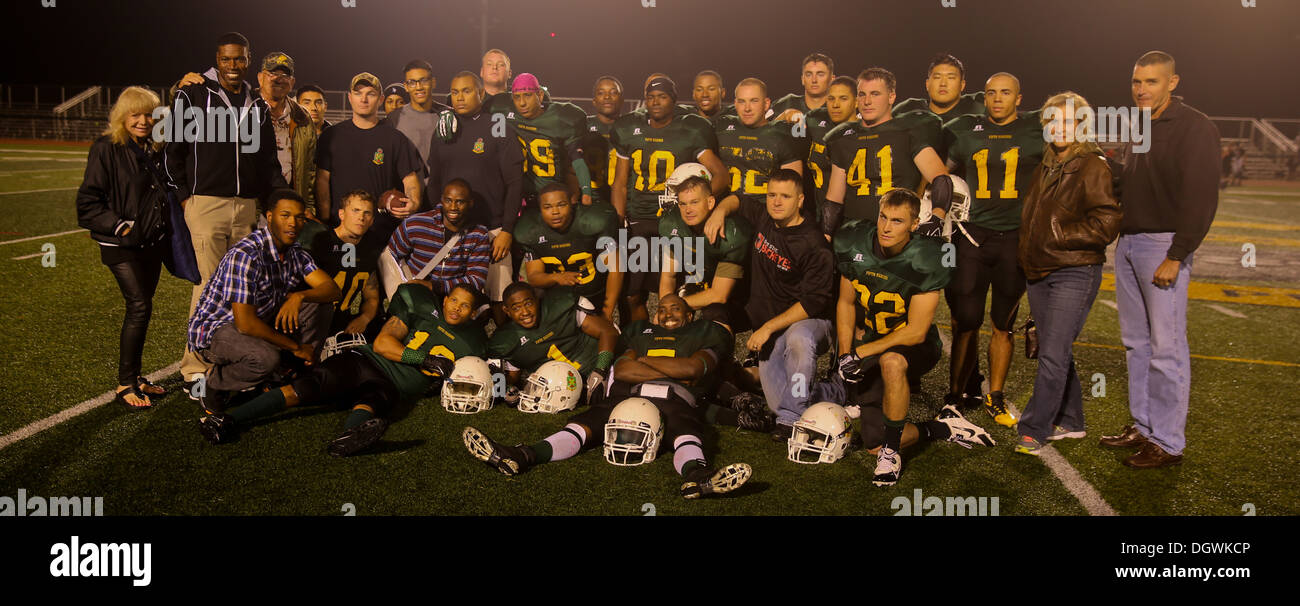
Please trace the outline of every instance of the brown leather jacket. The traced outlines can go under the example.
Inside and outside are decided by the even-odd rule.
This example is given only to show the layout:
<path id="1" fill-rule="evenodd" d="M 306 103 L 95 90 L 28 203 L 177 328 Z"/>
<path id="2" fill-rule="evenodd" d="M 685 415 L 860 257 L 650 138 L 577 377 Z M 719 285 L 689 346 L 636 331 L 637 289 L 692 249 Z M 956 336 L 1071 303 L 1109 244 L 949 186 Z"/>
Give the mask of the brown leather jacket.
<path id="1" fill-rule="evenodd" d="M 1024 199 L 1018 253 L 1019 261 L 1028 280 L 1037 280 L 1058 269 L 1105 263 L 1105 248 L 1117 238 L 1122 214 L 1118 201 L 1113 192 L 1111 171 L 1099 148 L 1091 143 L 1076 152 L 1059 155 L 1049 148 L 1042 162 L 1033 174 L 1032 183 Z"/>

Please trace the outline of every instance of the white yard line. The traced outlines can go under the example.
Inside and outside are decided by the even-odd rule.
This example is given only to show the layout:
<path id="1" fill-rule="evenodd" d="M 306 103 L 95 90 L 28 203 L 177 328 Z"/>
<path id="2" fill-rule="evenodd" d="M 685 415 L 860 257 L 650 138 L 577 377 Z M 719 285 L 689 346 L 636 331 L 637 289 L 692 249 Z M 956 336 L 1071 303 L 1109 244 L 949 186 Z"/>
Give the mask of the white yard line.
<path id="1" fill-rule="evenodd" d="M 1041 448 L 1039 457 L 1065 487 L 1080 503 L 1091 516 L 1116 516 L 1117 512 L 1111 507 L 1089 482 L 1084 479 L 1072 465 L 1052 446 Z"/>
<path id="2" fill-rule="evenodd" d="M 88 150 L 80 151 L 54 150 L 46 150 L 38 149 L 34 150 L 30 149 L 0 148 L 0 152 L 7 153 L 29 153 L 52 154 L 78 154 L 84 156 L 88 154 Z"/>
<path id="3" fill-rule="evenodd" d="M 89 231 L 84 229 L 77 229 L 68 231 L 55 233 L 12 240 L 0 241 L 0 245 L 10 244 L 56 237 L 66 235 Z"/>
<path id="4" fill-rule="evenodd" d="M 1113 309 L 1118 310 L 1118 306 L 1116 302 L 1106 299 L 1098 299 L 1098 301 L 1107 306 Z"/>
<path id="5" fill-rule="evenodd" d="M 0 435 L 0 450 L 15 443 L 115 400 L 115 392 L 111 390 L 82 402 L 74 406 L 27 425 L 9 434 Z M 180 366 L 179 360 L 167 367 L 150 374 L 146 378 L 152 382 L 159 381 L 178 371 Z"/>
<path id="6" fill-rule="evenodd" d="M 39 189 L 16 191 L 0 192 L 0 196 L 5 195 L 11 195 L 24 194 L 48 192 L 61 191 L 74 191 L 78 189 L 78 187 L 67 187 L 63 188 L 53 188 Z"/>
<path id="7" fill-rule="evenodd" d="M 1236 318 L 1246 318 L 1246 315 L 1237 311 L 1214 304 L 1208 304 L 1207 306 L 1212 309 L 1225 315 Z"/>
<path id="8" fill-rule="evenodd" d="M 27 255 L 12 257 L 11 260 L 22 260 L 29 259 L 41 256 L 46 253 L 42 252 L 37 252 L 39 253 L 35 253 Z"/>
<path id="9" fill-rule="evenodd" d="M 77 167 L 79 168 L 65 168 L 43 169 L 26 170 L 4 171 L 0 171 L 0 177 L 23 174 L 55 172 L 78 171 L 83 171 L 83 168 Z"/>

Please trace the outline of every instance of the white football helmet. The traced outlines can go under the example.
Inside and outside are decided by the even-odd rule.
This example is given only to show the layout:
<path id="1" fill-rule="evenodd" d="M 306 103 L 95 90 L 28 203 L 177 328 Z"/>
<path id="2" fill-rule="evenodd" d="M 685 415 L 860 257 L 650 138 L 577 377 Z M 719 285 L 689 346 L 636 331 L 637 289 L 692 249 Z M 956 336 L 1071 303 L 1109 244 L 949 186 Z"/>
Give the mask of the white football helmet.
<path id="1" fill-rule="evenodd" d="M 942 235 L 944 240 L 949 241 L 955 224 L 961 229 L 960 223 L 970 221 L 971 197 L 969 186 L 962 178 L 955 175 L 949 175 L 952 183 L 953 189 L 949 208 L 945 216 Z M 933 208 L 931 200 L 931 189 L 927 188 L 926 192 L 921 201 L 920 223 L 925 223 L 933 214 Z"/>
<path id="2" fill-rule="evenodd" d="M 363 333 L 354 334 L 344 331 L 340 331 L 326 339 L 322 348 L 320 359 L 323 361 L 345 350 L 367 344 L 367 340 Z"/>
<path id="3" fill-rule="evenodd" d="M 803 464 L 834 463 L 843 457 L 849 449 L 852 431 L 851 422 L 848 414 L 842 406 L 829 402 L 821 402 L 811 406 L 805 410 L 799 421 L 794 424 L 792 434 L 788 441 L 788 457 L 790 461 Z"/>
<path id="4" fill-rule="evenodd" d="M 543 364 L 527 378 L 519 395 L 518 411 L 528 413 L 557 413 L 575 409 L 581 397 L 583 382 L 581 376 L 573 366 L 563 361 L 552 360 Z"/>
<path id="5" fill-rule="evenodd" d="M 443 407 L 449 412 L 460 414 L 471 414 L 487 410 L 492 407 L 492 391 L 493 385 L 492 376 L 487 364 L 483 359 L 473 356 L 466 356 L 456 360 L 452 374 L 444 379 L 441 389 L 440 401 Z"/>
<path id="6" fill-rule="evenodd" d="M 661 209 L 667 210 L 677 205 L 676 187 L 691 176 L 699 176 L 711 181 L 711 174 L 704 165 L 694 162 L 688 162 L 677 166 L 665 182 L 664 192 L 658 196 Z"/>
<path id="7" fill-rule="evenodd" d="M 663 425 L 658 408 L 649 400 L 638 396 L 621 401 L 611 412 L 605 426 L 604 455 L 609 463 L 620 466 L 634 466 L 654 461 L 663 433 Z"/>

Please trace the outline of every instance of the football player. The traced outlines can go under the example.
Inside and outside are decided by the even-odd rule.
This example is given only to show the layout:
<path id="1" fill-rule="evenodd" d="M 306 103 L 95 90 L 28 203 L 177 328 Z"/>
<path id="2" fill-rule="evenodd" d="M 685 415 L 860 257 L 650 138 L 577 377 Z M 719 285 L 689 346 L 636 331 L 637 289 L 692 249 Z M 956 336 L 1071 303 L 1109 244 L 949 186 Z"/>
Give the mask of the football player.
<path id="1" fill-rule="evenodd" d="M 614 121 L 621 116 L 624 100 L 622 82 L 613 76 L 602 76 L 595 82 L 592 103 L 596 113 L 586 117 L 587 132 L 582 141 L 583 154 L 592 177 L 591 185 L 593 203 L 610 203 L 610 191 L 616 170 L 617 156 L 610 144 L 610 135 Z"/>
<path id="2" fill-rule="evenodd" d="M 381 234 L 369 230 L 375 219 L 376 201 L 366 190 L 354 190 L 346 195 L 338 212 L 340 222 L 337 228 L 331 229 L 319 222 L 311 221 L 303 228 L 300 239 L 319 267 L 333 279 L 343 293 L 343 298 L 335 304 L 332 313 L 322 315 L 329 329 L 324 333 L 331 336 L 341 331 L 353 334 L 363 334 L 369 339 L 373 339 L 381 326 L 377 321 L 382 296 L 379 285 L 378 258 L 387 243 Z"/>
<path id="3" fill-rule="evenodd" d="M 719 73 L 712 70 L 703 70 L 694 77 L 692 97 L 695 103 L 695 112 L 716 125 L 718 120 L 724 116 L 736 116 L 736 109 L 734 105 L 723 105 L 726 91 Z"/>
<path id="4" fill-rule="evenodd" d="M 864 219 L 871 221 L 878 215 L 878 198 L 890 189 L 901 188 L 920 192 L 923 181 L 931 183 L 934 220 L 923 225 L 924 233 L 937 233 L 951 198 L 952 185 L 937 150 L 941 144 L 941 123 L 934 115 L 923 111 L 916 111 L 893 117 L 889 111 L 895 100 L 896 79 L 892 73 L 882 68 L 870 68 L 860 73 L 857 80 L 857 107 L 860 119 L 837 127 L 825 136 L 832 167 L 822 217 L 822 227 L 828 239 L 838 229 L 841 220 Z"/>
<path id="5" fill-rule="evenodd" d="M 1019 114 L 1018 109 L 1021 99 L 1018 78 L 1005 72 L 989 77 L 984 90 L 985 111 L 982 115 L 968 114 L 949 121 L 943 129 L 950 171 L 965 178 L 972 188 L 969 220 L 956 224 L 960 233 L 952 234 L 958 264 L 944 295 L 952 314 L 953 328 L 950 374 L 950 391 L 945 398 L 945 404 L 961 404 L 963 389 L 969 398 L 979 400 L 997 423 L 1010 427 L 1017 422 L 1005 406 L 1003 389 L 1012 357 L 1013 342 L 1011 333 L 1027 283 L 1017 259 L 1022 196 L 1043 156 L 1044 142 L 1037 113 Z M 984 319 L 985 301 L 991 284 L 992 288 L 991 318 L 993 329 L 988 351 L 990 393 L 980 394 L 977 359 L 978 331 Z"/>
<path id="6" fill-rule="evenodd" d="M 500 360 L 508 386 L 517 386 L 526 374 L 530 374 L 548 360 L 567 362 L 585 377 L 588 402 L 605 385 L 609 368 L 613 362 L 619 336 L 618 330 L 607 317 L 601 316 L 589 300 L 570 291 L 553 289 L 539 299 L 532 286 L 525 282 L 516 282 L 508 286 L 504 294 L 505 310 L 511 321 L 497 329 L 490 340 L 488 350 L 491 358 Z"/>
<path id="7" fill-rule="evenodd" d="M 746 78 L 737 85 L 735 92 L 737 116 L 721 116 L 715 122 L 719 153 L 730 175 L 730 196 L 738 197 L 743 204 L 764 205 L 769 175 L 779 169 L 789 169 L 801 174 L 803 156 L 797 152 L 790 125 L 783 122 L 770 123 L 765 117 L 771 105 L 765 83 L 756 78 Z"/>
<path id="8" fill-rule="evenodd" d="M 881 403 L 881 415 L 872 414 L 870 406 L 862 409 L 864 435 L 883 430 L 875 444 L 863 442 L 867 447 L 879 446 L 873 483 L 878 486 L 894 485 L 902 471 L 900 448 L 917 440 L 944 440 L 992 446 L 993 441 L 984 430 L 964 420 L 955 407 L 945 406 L 937 422 L 912 425 L 906 423 L 911 387 L 941 358 L 941 342 L 932 318 L 939 301 L 939 292 L 949 281 L 951 269 L 942 264 L 941 239 L 912 234 L 919 224 L 920 200 L 912 191 L 895 188 L 881 197 L 877 221 L 850 221 L 833 238 L 837 271 L 841 274 L 836 316 L 839 378 L 854 395 L 843 401 Z"/>
<path id="9" fill-rule="evenodd" d="M 625 115 L 615 122 L 611 135 L 611 143 L 618 157 L 611 194 L 613 206 L 621 218 L 627 221 L 628 236 L 648 240 L 658 235 L 658 217 L 662 211 L 659 199 L 667 179 L 678 165 L 688 162 L 698 162 L 704 165 L 713 177 L 711 185 L 714 195 L 721 195 L 728 186 L 725 170 L 717 154 L 717 140 L 709 121 L 694 115 L 676 116 L 674 110 L 678 95 L 672 79 L 660 76 L 650 80 L 645 90 L 646 112 Z M 626 322 L 649 318 L 645 307 L 647 292 L 656 287 L 659 276 L 648 267 L 625 267 L 624 303 L 627 312 L 619 315 Z"/>
<path id="10" fill-rule="evenodd" d="M 821 217 L 823 208 L 831 165 L 827 150 L 826 135 L 837 126 L 853 119 L 856 115 L 856 80 L 848 76 L 838 76 L 831 82 L 824 106 L 812 111 L 805 117 L 806 133 L 809 146 L 806 162 L 805 179 L 805 189 L 814 193 L 815 205 L 813 217 Z"/>
<path id="11" fill-rule="evenodd" d="M 465 445 L 472 455 L 507 475 L 517 475 L 536 465 L 563 460 L 578 454 L 584 447 L 600 443 L 603 430 L 616 402 L 629 396 L 649 399 L 665 419 L 664 443 L 671 443 L 674 467 L 684 480 L 679 493 L 689 499 L 731 492 L 745 483 L 752 474 L 751 468 L 742 462 L 716 469 L 711 467 L 704 455 L 703 440 L 706 420 L 697 402 L 716 385 L 716 369 L 719 363 L 731 355 L 733 336 L 716 323 L 706 320 L 690 321 L 691 310 L 679 296 L 668 295 L 660 301 L 654 325 L 641 319 L 631 324 L 625 337 L 629 349 L 620 356 L 613 372 L 615 380 L 603 402 L 569 418 L 563 429 L 532 445 L 505 446 L 494 441 L 475 428 L 467 427 L 463 434 Z M 655 453 L 644 453 L 646 461 Z"/>
<path id="12" fill-rule="evenodd" d="M 927 70 L 926 85 L 927 98 L 909 98 L 896 105 L 893 109 L 894 116 L 900 116 L 907 113 L 920 110 L 930 112 L 946 122 L 966 114 L 984 114 L 985 91 L 963 94 L 966 85 L 964 64 L 951 54 L 941 53 L 932 58 Z"/>
<path id="13" fill-rule="evenodd" d="M 787 94 L 774 103 L 771 108 L 777 119 L 793 123 L 814 110 L 822 107 L 825 103 L 831 81 L 835 78 L 833 60 L 823 53 L 812 53 L 804 58 L 801 64 L 801 83 L 804 90 L 802 94 L 796 93 Z"/>
<path id="14" fill-rule="evenodd" d="M 702 237 L 705 224 L 716 205 L 716 199 L 710 189 L 710 176 L 700 166 L 700 173 L 688 177 L 675 186 L 676 208 L 666 212 L 659 222 L 659 234 L 665 241 L 658 292 L 660 299 L 670 294 L 679 294 L 692 309 L 701 310 L 701 317 L 718 322 L 735 333 L 749 329 L 743 303 L 747 293 L 742 283 L 754 234 L 753 227 L 740 215 L 726 216 L 723 236 L 712 243 Z M 693 267 L 687 267 L 684 262 L 688 256 L 694 260 Z M 687 164 L 682 167 L 689 169 L 693 165 Z M 678 253 L 685 259 L 676 259 Z"/>
<path id="15" fill-rule="evenodd" d="M 485 94 L 483 102 L 484 106 L 495 110 L 498 106 L 504 109 L 509 106 L 511 101 L 509 87 L 512 75 L 510 59 L 503 50 L 494 48 L 485 52 L 482 58 L 479 75 L 483 84 Z"/>
<path id="16" fill-rule="evenodd" d="M 624 277 L 617 265 L 617 232 L 621 225 L 617 216 L 608 205 L 582 206 L 571 203 L 565 185 L 551 182 L 541 190 L 536 211 L 524 213 L 516 226 L 515 242 L 521 251 L 527 281 L 537 289 L 557 287 L 570 290 L 577 295 L 602 304 L 596 312 L 608 319 L 613 317 Z M 604 249 L 598 248 L 597 243 L 606 236 L 610 239 Z M 601 255 L 607 255 L 603 267 L 609 271 L 598 271 Z"/>
<path id="17" fill-rule="evenodd" d="M 390 316 L 373 345 L 361 345 L 331 357 L 287 385 L 264 392 L 247 402 L 223 413 L 204 416 L 199 422 L 200 433 L 212 444 L 228 443 L 237 435 L 241 427 L 289 408 L 342 401 L 350 405 L 343 432 L 327 446 L 328 453 L 337 456 L 347 456 L 368 448 L 378 441 L 389 424 L 386 417 L 398 405 L 408 405 L 418 400 L 453 369 L 455 360 L 464 356 L 484 356 L 487 342 L 480 325 L 472 321 L 472 314 L 481 296 L 466 285 L 458 285 L 441 301 L 424 284 L 408 283 L 399 287 L 388 309 Z"/>
<path id="18" fill-rule="evenodd" d="M 505 117 L 517 134 L 524 158 L 524 196 L 530 206 L 534 205 L 542 188 L 551 183 L 565 184 L 570 170 L 576 177 L 575 187 L 570 193 L 572 199 L 590 206 L 592 191 L 590 173 L 581 149 L 581 142 L 586 130 L 586 114 L 575 105 L 563 102 L 543 102 L 542 88 L 537 78 L 532 73 L 521 73 L 513 80 L 512 89 L 513 108 Z"/>

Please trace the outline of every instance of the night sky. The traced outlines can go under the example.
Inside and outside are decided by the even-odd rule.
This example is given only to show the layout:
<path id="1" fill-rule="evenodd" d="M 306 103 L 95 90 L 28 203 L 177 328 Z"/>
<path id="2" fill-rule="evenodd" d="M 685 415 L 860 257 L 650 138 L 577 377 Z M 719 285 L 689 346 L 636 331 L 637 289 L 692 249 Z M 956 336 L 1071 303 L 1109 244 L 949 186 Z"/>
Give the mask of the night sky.
<path id="1" fill-rule="evenodd" d="M 728 87 L 747 75 L 765 79 L 775 97 L 799 89 L 799 60 L 810 51 L 822 51 L 835 58 L 837 73 L 852 75 L 869 66 L 886 66 L 899 77 L 899 98 L 922 96 L 924 71 L 931 54 L 949 51 L 967 63 L 967 91 L 980 89 L 989 73 L 1006 70 L 1021 77 L 1026 107 L 1035 107 L 1050 93 L 1072 88 L 1097 105 L 1129 105 L 1128 81 L 1134 60 L 1145 50 L 1160 49 L 1175 55 L 1187 102 L 1211 115 L 1300 118 L 1300 82 L 1294 63 L 1300 56 L 1300 0 L 1256 0 L 1252 9 L 1237 0 L 956 0 L 957 7 L 944 8 L 939 0 L 749 0 L 654 0 L 655 7 L 642 7 L 651 0 L 355 0 L 356 7 L 344 8 L 339 0 L 109 1 L 57 0 L 54 8 L 42 8 L 40 0 L 5 0 L 5 58 L 0 83 L 83 85 L 168 84 L 187 71 L 203 71 L 212 65 L 216 36 L 236 29 L 250 39 L 255 63 L 268 51 L 283 50 L 296 59 L 299 85 L 315 82 L 327 89 L 343 89 L 353 73 L 372 70 L 386 82 L 397 81 L 405 61 L 422 56 L 432 63 L 442 91 L 455 71 L 479 68 L 481 15 L 488 14 L 487 45 L 504 48 L 512 57 L 514 72 L 532 71 L 558 96 L 588 96 L 595 77 L 608 72 L 621 78 L 637 98 L 640 83 L 651 70 L 669 73 L 687 98 L 692 74 L 707 67 L 721 72 Z"/>

